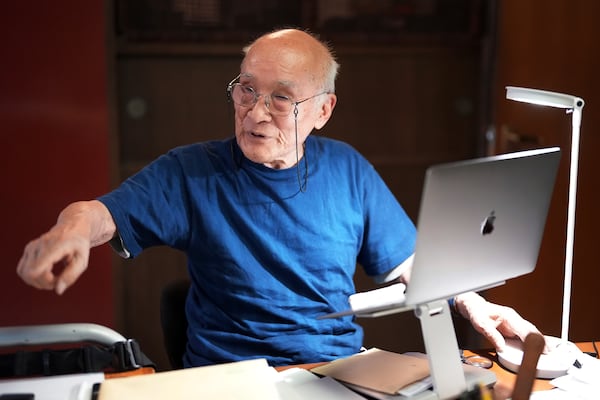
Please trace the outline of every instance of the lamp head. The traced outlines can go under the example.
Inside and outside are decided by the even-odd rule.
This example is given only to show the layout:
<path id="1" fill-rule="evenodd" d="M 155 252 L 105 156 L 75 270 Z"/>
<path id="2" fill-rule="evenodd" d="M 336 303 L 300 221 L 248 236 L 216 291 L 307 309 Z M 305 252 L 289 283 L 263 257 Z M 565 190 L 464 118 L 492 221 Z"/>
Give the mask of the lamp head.
<path id="1" fill-rule="evenodd" d="M 569 109 L 579 108 L 580 110 L 584 105 L 584 100 L 578 97 L 561 93 L 542 90 L 518 87 L 510 86 L 506 86 L 506 98 L 512 100 L 546 106 Z"/>

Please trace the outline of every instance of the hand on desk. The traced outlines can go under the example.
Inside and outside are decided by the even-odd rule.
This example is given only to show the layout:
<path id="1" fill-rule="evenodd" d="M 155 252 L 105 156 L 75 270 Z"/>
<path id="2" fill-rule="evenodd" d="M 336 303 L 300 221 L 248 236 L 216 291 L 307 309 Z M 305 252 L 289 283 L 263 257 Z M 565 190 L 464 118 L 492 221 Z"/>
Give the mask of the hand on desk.
<path id="1" fill-rule="evenodd" d="M 529 333 L 541 333 L 532 323 L 524 319 L 512 308 L 491 303 L 476 293 L 471 292 L 460 295 L 455 298 L 455 306 L 457 310 L 461 315 L 469 320 L 475 329 L 483 335 L 493 344 L 497 351 L 502 351 L 506 343 L 504 338 L 518 337 L 523 342 Z M 548 351 L 547 345 L 543 352 Z"/>

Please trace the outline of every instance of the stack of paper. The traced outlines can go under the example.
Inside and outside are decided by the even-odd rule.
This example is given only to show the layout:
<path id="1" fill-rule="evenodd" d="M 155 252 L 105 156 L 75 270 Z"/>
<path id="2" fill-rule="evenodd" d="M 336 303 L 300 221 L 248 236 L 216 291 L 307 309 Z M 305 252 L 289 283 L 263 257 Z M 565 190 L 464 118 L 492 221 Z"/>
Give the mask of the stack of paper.
<path id="1" fill-rule="evenodd" d="M 558 390 L 567 393 L 571 399 L 583 399 L 587 400 L 598 399 L 600 396 L 600 360 L 582 352 L 577 349 L 577 355 L 575 365 L 569 368 L 566 375 L 554 379 L 550 382 L 559 389 Z"/>
<path id="2" fill-rule="evenodd" d="M 201 367 L 122 378 L 115 378 L 104 381 L 100 388 L 98 400 L 162 400 L 166 399 L 173 400 L 206 399 L 213 400 L 241 399 L 248 400 L 304 400 L 308 399 L 329 400 L 359 400 L 364 399 L 332 378 L 320 378 L 305 369 L 293 368 L 279 373 L 263 359 L 258 359 L 205 367 Z"/>
<path id="3" fill-rule="evenodd" d="M 191 368 L 138 376 L 109 379 L 103 382 L 100 388 L 98 400 L 139 400 L 166 399 L 172 400 L 195 399 L 216 399 L 225 400 L 229 399 L 262 400 L 280 400 L 273 378 L 274 372 L 264 359 L 258 359 L 205 367 Z"/>
<path id="4" fill-rule="evenodd" d="M 412 397 L 424 391 L 430 387 L 428 359 L 395 353 L 374 348 L 367 351 L 317 367 L 311 370 L 318 374 L 334 378 L 345 383 L 354 389 L 376 398 L 398 398 L 398 396 Z M 383 394 L 383 397 L 376 394 Z"/>
<path id="5" fill-rule="evenodd" d="M 364 400 L 364 397 L 360 396 L 333 379 L 329 377 L 320 378 L 305 369 L 296 368 L 292 368 L 287 370 L 280 372 L 277 379 L 277 388 L 281 399 L 288 400 L 305 400 L 309 399 L 320 400 Z"/>

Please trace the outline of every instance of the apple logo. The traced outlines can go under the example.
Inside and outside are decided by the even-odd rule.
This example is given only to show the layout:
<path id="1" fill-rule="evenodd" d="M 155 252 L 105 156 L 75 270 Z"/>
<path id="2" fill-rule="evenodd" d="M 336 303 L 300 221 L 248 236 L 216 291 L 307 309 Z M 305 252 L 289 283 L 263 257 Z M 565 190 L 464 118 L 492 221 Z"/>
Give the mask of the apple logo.
<path id="1" fill-rule="evenodd" d="M 481 225 L 481 234 L 485 236 L 491 234 L 495 228 L 494 225 L 496 217 L 495 215 L 495 211 L 491 211 L 489 216 L 485 218 Z"/>

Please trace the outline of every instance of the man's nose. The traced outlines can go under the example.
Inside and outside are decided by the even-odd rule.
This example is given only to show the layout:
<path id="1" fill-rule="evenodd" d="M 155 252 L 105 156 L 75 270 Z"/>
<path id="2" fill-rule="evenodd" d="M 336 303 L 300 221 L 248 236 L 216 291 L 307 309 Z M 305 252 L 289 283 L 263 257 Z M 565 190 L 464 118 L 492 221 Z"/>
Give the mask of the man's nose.
<path id="1" fill-rule="evenodd" d="M 270 96 L 262 94 L 258 96 L 254 105 L 248 110 L 248 114 L 252 114 L 252 115 L 256 120 L 271 119 L 271 115 L 269 107 L 270 105 Z"/>

